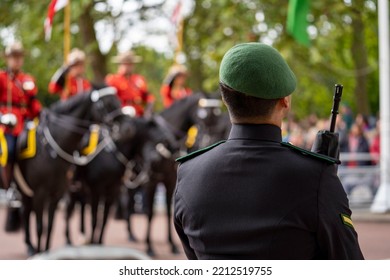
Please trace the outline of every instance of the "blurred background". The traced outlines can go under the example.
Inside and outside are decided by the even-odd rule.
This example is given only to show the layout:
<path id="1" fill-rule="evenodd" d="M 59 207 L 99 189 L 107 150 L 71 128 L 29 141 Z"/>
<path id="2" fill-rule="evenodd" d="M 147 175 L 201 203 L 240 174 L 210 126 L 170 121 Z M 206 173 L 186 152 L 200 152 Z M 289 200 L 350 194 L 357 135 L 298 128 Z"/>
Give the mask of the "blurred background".
<path id="1" fill-rule="evenodd" d="M 218 92 L 218 70 L 223 54 L 235 44 L 250 41 L 270 44 L 279 50 L 288 62 L 298 79 L 298 86 L 293 96 L 293 107 L 290 115 L 283 124 L 283 139 L 306 149 L 310 149 L 317 131 L 328 128 L 334 88 L 335 83 L 343 84 L 344 88 L 337 129 L 340 134 L 340 145 L 343 163 L 339 169 L 339 175 L 357 216 L 361 222 L 356 228 L 362 229 L 364 248 L 371 259 L 390 258 L 390 248 L 383 247 L 385 236 L 390 236 L 389 217 L 383 216 L 379 219 L 370 215 L 366 210 L 372 202 L 379 185 L 379 155 L 380 151 L 378 26 L 377 0 L 325 0 L 321 1 L 249 0 L 80 0 L 70 2 L 70 47 L 82 49 L 87 55 L 87 78 L 96 83 L 102 82 L 107 74 L 116 72 L 116 66 L 111 62 L 111 58 L 121 52 L 131 50 L 142 57 L 142 62 L 136 65 L 135 71 L 146 78 L 150 92 L 156 97 L 155 110 L 160 112 L 163 108 L 160 88 L 169 69 L 174 63 L 185 64 L 189 71 L 187 81 L 191 90 L 213 94 Z M 53 19 L 51 38 L 45 41 L 44 23 L 50 1 L 20 0 L 0 0 L 0 46 L 3 52 L 5 46 L 21 40 L 27 53 L 23 70 L 35 77 L 39 90 L 38 97 L 44 106 L 48 106 L 59 98 L 48 93 L 48 84 L 53 74 L 64 62 L 64 11 L 58 11 Z M 20 249 L 13 255 L 15 240 L 22 246 L 21 234 L 8 236 L 1 232 L 1 238 L 9 247 L 0 258 L 25 258 L 24 250 Z M 156 198 L 158 210 L 164 209 L 162 188 Z M 288 9 L 291 2 L 299 3 L 294 14 Z M 109 231 L 115 235 L 119 226 L 116 221 Z M 184 258 L 182 252 L 180 256 L 164 255 L 159 258 Z M 112 245 L 123 244 L 117 239 L 109 239 Z M 5 68 L 5 60 L 0 57 L 0 68 Z M 61 239 L 54 242 L 54 247 L 64 243 Z M 300 28 L 287 28 L 292 24 Z"/>
<path id="2" fill-rule="evenodd" d="M 114 66 L 109 59 L 119 51 L 133 50 L 143 58 L 143 63 L 137 65 L 137 71 L 146 77 L 151 91 L 159 99 L 159 88 L 169 67 L 172 65 L 177 44 L 176 40 L 177 22 L 175 11 L 178 2 L 181 2 L 181 16 L 184 20 L 183 27 L 183 48 L 180 60 L 186 64 L 190 71 L 189 83 L 192 89 L 213 92 L 218 90 L 218 67 L 223 54 L 234 44 L 245 41 L 258 41 L 268 43 L 280 50 L 298 77 L 298 87 L 294 96 L 293 117 L 300 121 L 313 113 L 322 118 L 328 117 L 332 102 L 331 98 L 335 82 L 344 85 L 343 101 L 355 114 L 360 113 L 369 116 L 376 116 L 379 110 L 377 1 L 365 0 L 337 0 L 310 1 L 309 13 L 303 16 L 307 19 L 307 31 L 310 41 L 299 42 L 286 31 L 288 1 L 276 0 L 224 0 L 218 1 L 164 0 L 81 0 L 71 2 L 71 47 L 83 49 L 88 55 L 88 78 L 94 81 L 101 80 L 108 72 L 114 72 Z M 17 0 L 1 0 L 0 5 L 0 45 L 5 46 L 16 40 L 22 41 L 28 53 L 25 63 L 24 69 L 37 77 L 40 99 L 46 104 L 51 101 L 47 91 L 47 85 L 54 72 L 63 63 L 64 11 L 56 13 L 53 22 L 51 41 L 45 41 L 43 24 L 46 17 L 49 1 Z M 4 68 L 4 61 L 0 59 L 0 66 Z"/>

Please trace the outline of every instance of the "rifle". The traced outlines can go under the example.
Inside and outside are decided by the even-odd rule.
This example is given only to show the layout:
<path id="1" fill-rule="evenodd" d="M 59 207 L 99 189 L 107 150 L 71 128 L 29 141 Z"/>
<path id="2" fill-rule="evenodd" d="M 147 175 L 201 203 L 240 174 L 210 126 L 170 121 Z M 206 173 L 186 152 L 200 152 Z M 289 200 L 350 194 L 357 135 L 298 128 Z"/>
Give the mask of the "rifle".
<path id="1" fill-rule="evenodd" d="M 339 157 L 339 134 L 335 130 L 336 122 L 340 103 L 342 94 L 343 86 L 339 84 L 336 84 L 333 99 L 333 106 L 331 111 L 331 115 L 330 130 L 322 130 L 317 133 L 316 138 L 313 144 L 311 151 L 338 159 Z"/>
<path id="2" fill-rule="evenodd" d="M 342 94 L 343 86 L 339 84 L 336 84 L 335 87 L 335 91 L 333 99 L 333 105 L 331 113 L 331 119 L 330 132 L 332 132 L 332 134 L 335 130 L 335 128 L 337 116 L 339 112 L 338 110 L 341 99 Z"/>

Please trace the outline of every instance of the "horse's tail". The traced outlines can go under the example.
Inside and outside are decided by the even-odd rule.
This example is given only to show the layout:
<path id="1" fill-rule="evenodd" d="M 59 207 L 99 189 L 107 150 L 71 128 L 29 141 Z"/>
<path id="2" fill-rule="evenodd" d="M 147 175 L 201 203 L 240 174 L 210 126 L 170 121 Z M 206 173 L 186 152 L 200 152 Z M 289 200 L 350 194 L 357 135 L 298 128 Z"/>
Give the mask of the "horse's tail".
<path id="1" fill-rule="evenodd" d="M 22 224 L 22 219 L 21 208 L 19 207 L 14 207 L 8 206 L 7 209 L 7 214 L 5 226 L 5 231 L 10 233 L 11 232 L 16 232 L 21 228 Z"/>

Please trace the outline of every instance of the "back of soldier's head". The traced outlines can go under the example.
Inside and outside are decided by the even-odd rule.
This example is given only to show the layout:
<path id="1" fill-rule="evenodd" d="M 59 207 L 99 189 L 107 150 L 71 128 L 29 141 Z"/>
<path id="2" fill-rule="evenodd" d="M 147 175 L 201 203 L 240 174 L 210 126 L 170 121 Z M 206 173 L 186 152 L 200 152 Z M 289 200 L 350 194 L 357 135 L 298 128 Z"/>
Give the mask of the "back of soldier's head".
<path id="1" fill-rule="evenodd" d="M 265 118 L 271 114 L 278 100 L 288 96 L 296 89 L 296 79 L 294 74 L 286 62 L 277 50 L 265 44 L 259 43 L 244 43 L 235 46 L 228 51 L 224 56 L 221 63 L 219 76 L 221 93 L 232 117 L 237 118 L 251 118 L 260 117 Z"/>

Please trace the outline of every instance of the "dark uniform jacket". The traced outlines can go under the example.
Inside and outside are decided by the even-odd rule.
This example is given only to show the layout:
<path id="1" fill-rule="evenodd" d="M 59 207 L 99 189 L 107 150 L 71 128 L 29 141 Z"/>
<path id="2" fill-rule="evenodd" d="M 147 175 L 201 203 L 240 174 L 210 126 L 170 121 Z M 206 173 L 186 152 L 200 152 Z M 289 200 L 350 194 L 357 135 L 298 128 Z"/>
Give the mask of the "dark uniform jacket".
<path id="1" fill-rule="evenodd" d="M 178 179 L 174 199 L 174 222 L 176 230 L 181 240 L 188 259 L 363 259 L 356 232 L 353 227 L 347 196 L 336 174 L 334 161 L 326 158 L 320 158 L 309 152 L 305 153 L 291 146 L 281 145 L 281 128 L 271 125 L 233 125 L 228 141 L 206 151 L 199 152 L 179 160 Z"/>

